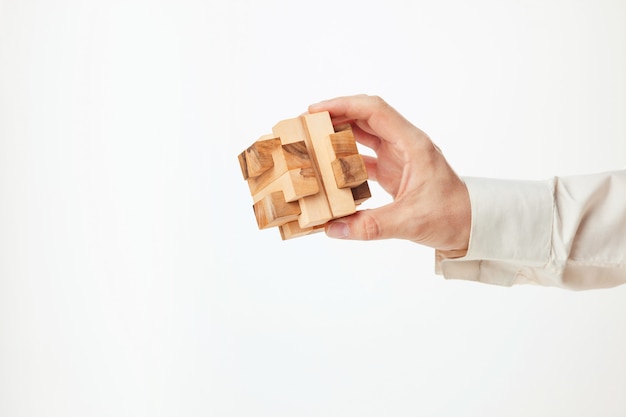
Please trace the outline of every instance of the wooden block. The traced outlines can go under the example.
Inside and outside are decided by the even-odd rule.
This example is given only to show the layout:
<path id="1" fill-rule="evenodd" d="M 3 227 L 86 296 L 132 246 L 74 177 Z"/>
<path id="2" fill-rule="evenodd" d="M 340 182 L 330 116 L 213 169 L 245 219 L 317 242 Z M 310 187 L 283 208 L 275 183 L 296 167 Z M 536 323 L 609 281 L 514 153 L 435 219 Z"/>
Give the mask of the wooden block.
<path id="1" fill-rule="evenodd" d="M 320 193 L 305 197 L 299 200 L 299 201 L 302 212 L 298 218 L 298 222 L 302 228 L 312 227 L 324 224 L 333 218 L 329 207 L 328 207 L 326 198 L 323 192 L 318 192 Z"/>
<path id="2" fill-rule="evenodd" d="M 298 221 L 287 223 L 279 227 L 280 232 L 282 240 L 286 240 L 303 236 L 323 231 L 324 229 L 324 225 L 320 225 L 312 227 L 304 228 L 300 228 Z"/>
<path id="3" fill-rule="evenodd" d="M 283 191 L 286 202 L 292 202 L 306 197 L 319 194 L 320 189 L 319 184 L 314 171 L 311 167 L 306 169 L 297 169 L 288 171 L 273 181 L 256 193 L 252 195 L 254 204 L 270 194 L 277 191 Z"/>
<path id="4" fill-rule="evenodd" d="M 331 133 L 330 138 L 333 149 L 337 158 L 358 154 L 358 150 L 355 139 L 351 130 L 352 129 L 345 129 L 332 134 Z"/>
<path id="5" fill-rule="evenodd" d="M 274 165 L 272 154 L 274 149 L 280 145 L 280 140 L 277 138 L 270 138 L 272 139 L 259 140 L 239 155 L 239 159 L 240 165 L 244 179 L 247 180 L 258 176 L 269 169 Z"/>
<path id="6" fill-rule="evenodd" d="M 356 205 L 359 205 L 368 199 L 371 198 L 371 194 L 367 180 L 357 187 L 351 188 L 352 195 Z"/>
<path id="7" fill-rule="evenodd" d="M 321 181 L 317 164 L 313 163 L 312 167 L 319 183 L 318 187 L 320 192 L 303 198 L 299 201 L 302 212 L 298 219 L 299 225 L 302 229 L 326 223 L 334 216 L 329 206 L 327 198 L 323 190 L 323 186 Z M 272 130 L 273 134 L 281 139 L 283 145 L 305 141 L 307 150 L 313 159 L 314 157 L 312 147 L 301 117 L 282 121 L 275 125 Z"/>
<path id="8" fill-rule="evenodd" d="M 356 206 L 371 196 L 367 182 L 367 175 L 363 159 L 358 153 L 357 145 L 349 124 L 333 128 L 330 114 L 326 113 L 309 114 L 280 122 L 273 127 L 272 134 L 263 136 L 249 148 L 238 156 L 242 173 L 248 184 L 254 202 L 253 206 L 258 226 L 262 229 L 278 226 L 283 239 L 289 239 L 321 231 L 329 220 L 352 214 L 356 211 Z"/>
<path id="9" fill-rule="evenodd" d="M 301 141 L 277 146 L 271 149 L 272 166 L 260 175 L 256 177 L 248 179 L 248 186 L 252 195 L 256 194 L 290 170 L 303 170 L 303 175 L 307 175 L 311 171 L 315 177 L 314 165 L 310 154 L 304 141 Z"/>
<path id="10" fill-rule="evenodd" d="M 309 114 L 301 116 L 307 135 L 307 145 L 312 153 L 319 173 L 322 181 L 322 185 L 327 197 L 333 219 L 355 213 L 356 207 L 352 194 L 349 189 L 342 189 L 337 186 L 331 163 L 337 158 L 331 142 L 330 135 L 335 133 L 328 111 L 320 113 Z"/>
<path id="11" fill-rule="evenodd" d="M 351 133 L 352 129 L 351 124 L 347 123 L 343 124 L 334 126 L 334 130 L 336 133 L 345 131 L 349 130 Z"/>
<path id="12" fill-rule="evenodd" d="M 359 155 L 355 139 L 351 130 L 348 124 L 348 128 L 338 128 L 342 130 L 329 136 L 337 159 L 332 162 L 332 166 L 337 186 L 340 188 L 353 188 L 359 185 L 367 179 L 367 173 L 363 159 L 361 155 Z"/>
<path id="13" fill-rule="evenodd" d="M 360 154 L 355 154 L 343 157 L 340 157 L 332 162 L 332 167 L 337 186 L 340 188 L 353 188 L 363 183 L 368 177 L 363 158 Z"/>
<path id="14" fill-rule="evenodd" d="M 299 204 L 296 202 L 286 202 L 282 191 L 276 191 L 268 195 L 264 198 L 253 205 L 254 210 L 257 223 L 260 229 L 278 226 L 288 222 L 296 221 L 300 211 Z"/>

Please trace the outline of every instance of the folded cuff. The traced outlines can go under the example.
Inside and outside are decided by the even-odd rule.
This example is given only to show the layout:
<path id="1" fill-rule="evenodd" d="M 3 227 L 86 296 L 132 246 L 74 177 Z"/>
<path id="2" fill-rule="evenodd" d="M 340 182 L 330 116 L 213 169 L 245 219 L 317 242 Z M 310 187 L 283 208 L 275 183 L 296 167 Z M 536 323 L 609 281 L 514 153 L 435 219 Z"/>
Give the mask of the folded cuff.
<path id="1" fill-rule="evenodd" d="M 467 254 L 463 258 L 448 259 L 437 253 L 437 270 L 447 278 L 467 279 L 504 285 L 510 285 L 517 279 L 523 278 L 524 268 L 545 265 L 549 262 L 550 254 L 554 205 L 554 181 L 524 181 L 475 178 L 464 178 L 470 196 L 472 215 L 471 235 Z"/>

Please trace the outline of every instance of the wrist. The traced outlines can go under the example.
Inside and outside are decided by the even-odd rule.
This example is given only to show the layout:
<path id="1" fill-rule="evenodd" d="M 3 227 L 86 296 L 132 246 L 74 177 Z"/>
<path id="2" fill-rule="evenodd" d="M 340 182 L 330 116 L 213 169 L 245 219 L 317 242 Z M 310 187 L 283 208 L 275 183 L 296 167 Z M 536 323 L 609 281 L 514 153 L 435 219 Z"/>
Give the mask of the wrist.
<path id="1" fill-rule="evenodd" d="M 448 226 L 448 236 L 445 242 L 436 249 L 443 255 L 448 258 L 456 258 L 465 256 L 468 250 L 471 232 L 471 226 L 472 218 L 470 196 L 467 188 L 464 182 L 459 179 L 459 183 L 455 190 L 451 195 L 446 213 L 446 217 L 445 221 Z"/>

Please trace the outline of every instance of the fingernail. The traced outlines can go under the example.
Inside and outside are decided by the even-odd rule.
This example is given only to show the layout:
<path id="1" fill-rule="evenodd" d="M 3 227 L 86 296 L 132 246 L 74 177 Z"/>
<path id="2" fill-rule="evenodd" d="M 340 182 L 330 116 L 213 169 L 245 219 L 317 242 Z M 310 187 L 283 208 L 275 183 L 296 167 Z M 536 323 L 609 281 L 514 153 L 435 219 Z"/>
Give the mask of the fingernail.
<path id="1" fill-rule="evenodd" d="M 347 223 L 341 222 L 334 222 L 329 225 L 327 232 L 327 236 L 333 238 L 347 238 L 349 235 L 349 227 Z"/>

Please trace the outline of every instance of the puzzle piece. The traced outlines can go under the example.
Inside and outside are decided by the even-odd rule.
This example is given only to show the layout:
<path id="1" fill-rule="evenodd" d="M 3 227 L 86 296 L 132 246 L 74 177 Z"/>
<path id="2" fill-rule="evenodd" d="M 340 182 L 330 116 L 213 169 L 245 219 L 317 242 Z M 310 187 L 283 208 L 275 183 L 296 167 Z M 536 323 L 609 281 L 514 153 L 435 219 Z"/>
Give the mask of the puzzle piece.
<path id="1" fill-rule="evenodd" d="M 255 216 L 260 229 L 279 226 L 282 239 L 290 239 L 323 230 L 325 224 L 330 220 L 342 217 L 356 212 L 356 206 L 371 197 L 367 179 L 367 173 L 363 159 L 358 152 L 355 140 L 349 125 L 334 128 L 328 112 L 321 112 L 282 121 L 275 125 L 270 135 L 263 136 L 238 156 L 243 176 L 247 182 L 253 199 Z"/>

